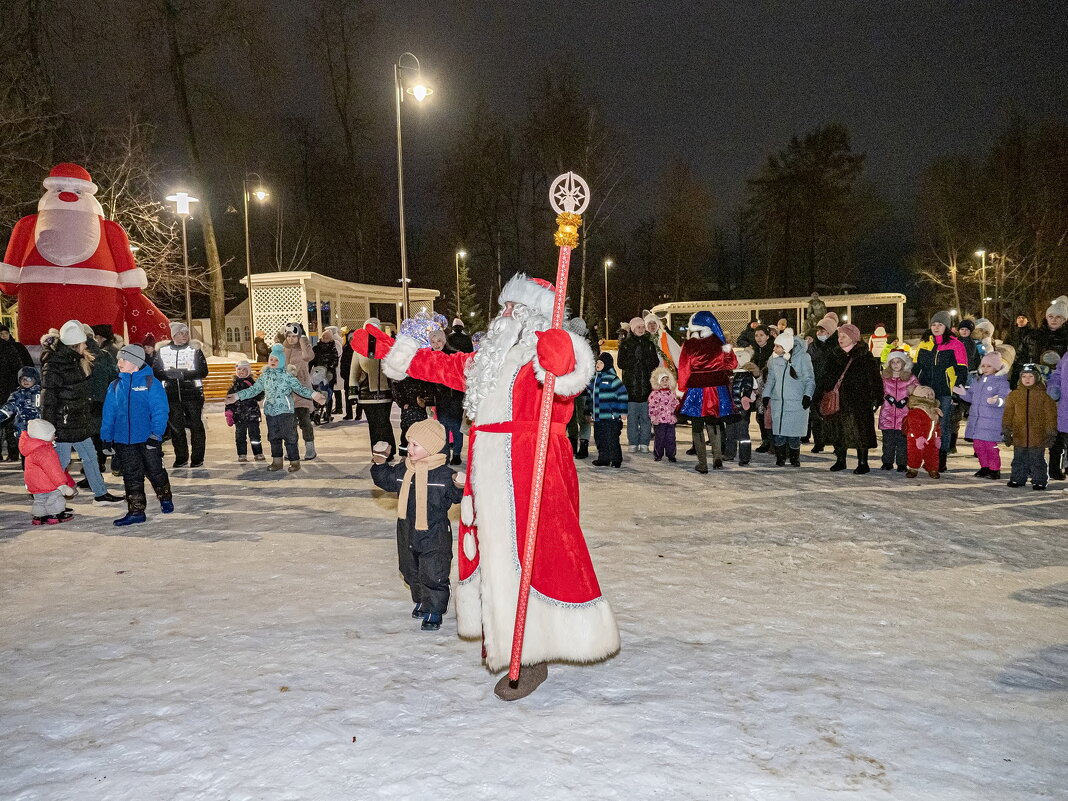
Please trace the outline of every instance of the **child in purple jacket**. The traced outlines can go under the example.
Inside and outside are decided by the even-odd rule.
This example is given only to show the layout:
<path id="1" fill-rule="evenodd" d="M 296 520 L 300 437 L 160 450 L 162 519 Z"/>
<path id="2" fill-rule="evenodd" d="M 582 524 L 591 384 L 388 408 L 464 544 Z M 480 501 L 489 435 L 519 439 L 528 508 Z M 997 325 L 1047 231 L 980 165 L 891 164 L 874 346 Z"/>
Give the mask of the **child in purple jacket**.
<path id="1" fill-rule="evenodd" d="M 953 392 L 972 405 L 964 437 L 973 439 L 973 446 L 981 468 L 974 475 L 981 478 L 1000 479 L 1001 458 L 997 446 L 1002 437 L 1002 425 L 1005 403 L 1010 391 L 1008 378 L 1009 366 L 997 351 L 984 355 L 980 363 L 979 377 L 967 387 L 954 386 Z"/>

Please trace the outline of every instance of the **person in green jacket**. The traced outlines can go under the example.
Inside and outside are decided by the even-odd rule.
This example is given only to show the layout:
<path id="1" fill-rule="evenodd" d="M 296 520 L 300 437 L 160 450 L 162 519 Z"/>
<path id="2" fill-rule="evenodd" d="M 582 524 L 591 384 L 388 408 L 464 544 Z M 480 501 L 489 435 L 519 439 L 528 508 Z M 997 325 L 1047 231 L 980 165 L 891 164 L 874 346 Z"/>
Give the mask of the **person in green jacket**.
<path id="1" fill-rule="evenodd" d="M 291 473 L 301 469 L 297 438 L 296 419 L 292 395 L 296 394 L 321 404 L 325 402 L 325 396 L 319 392 L 313 392 L 285 369 L 285 357 L 282 345 L 276 344 L 272 348 L 265 368 L 252 386 L 226 397 L 227 405 L 254 397 L 262 392 L 265 399 L 263 407 L 267 422 L 267 436 L 271 446 L 272 461 L 266 470 L 277 471 L 282 469 L 283 440 L 290 465 L 287 471 Z"/>

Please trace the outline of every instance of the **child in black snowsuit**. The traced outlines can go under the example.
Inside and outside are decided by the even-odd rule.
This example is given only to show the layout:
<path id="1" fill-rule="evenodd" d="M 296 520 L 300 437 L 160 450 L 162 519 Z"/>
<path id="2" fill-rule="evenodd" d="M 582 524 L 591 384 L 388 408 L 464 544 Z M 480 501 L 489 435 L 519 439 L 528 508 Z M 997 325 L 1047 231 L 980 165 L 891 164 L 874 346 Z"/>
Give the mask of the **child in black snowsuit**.
<path id="1" fill-rule="evenodd" d="M 410 426 L 417 422 L 428 419 L 428 414 L 426 408 L 433 400 L 433 387 L 425 382 L 412 378 L 405 378 L 393 382 L 392 389 L 394 400 L 400 409 L 400 429 L 401 439 L 398 451 L 401 456 L 407 456 L 407 433 Z"/>
<path id="2" fill-rule="evenodd" d="M 446 429 L 434 419 L 413 422 L 408 431 L 408 457 L 397 465 L 386 464 L 390 449 L 387 443 L 376 443 L 373 448 L 372 480 L 382 490 L 398 493 L 397 519 L 397 539 L 399 567 L 415 604 L 411 617 L 422 619 L 421 630 L 432 631 L 439 629 L 450 599 L 449 580 L 453 551 L 452 532 L 448 514 L 451 506 L 462 501 L 464 473 L 454 473 L 447 465 Z"/>
<path id="3" fill-rule="evenodd" d="M 247 462 L 247 453 L 246 438 L 251 446 L 255 461 L 264 461 L 260 428 L 261 414 L 258 401 L 262 396 L 262 392 L 253 397 L 245 400 L 239 400 L 225 406 L 225 414 L 228 425 L 234 427 L 238 462 Z M 241 361 L 236 364 L 235 375 L 228 394 L 235 394 L 252 386 L 256 382 L 251 373 L 251 364 L 247 361 Z"/>

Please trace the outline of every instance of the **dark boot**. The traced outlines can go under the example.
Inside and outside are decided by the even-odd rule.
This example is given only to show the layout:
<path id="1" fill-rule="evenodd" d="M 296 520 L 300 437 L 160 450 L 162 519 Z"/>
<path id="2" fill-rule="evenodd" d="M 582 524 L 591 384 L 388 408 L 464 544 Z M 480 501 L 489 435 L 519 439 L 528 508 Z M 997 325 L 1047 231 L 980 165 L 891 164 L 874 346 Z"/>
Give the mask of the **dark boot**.
<path id="1" fill-rule="evenodd" d="M 738 462 L 739 466 L 743 466 L 748 465 L 751 461 L 752 446 L 750 442 L 739 443 L 738 450 Z"/>
<path id="2" fill-rule="evenodd" d="M 519 677 L 514 685 L 510 682 L 507 673 L 496 684 L 494 692 L 501 700 L 512 701 L 525 697 L 533 692 L 547 677 L 547 664 L 543 662 L 532 665 L 521 667 Z"/>
<path id="3" fill-rule="evenodd" d="M 939 450 L 939 464 L 937 472 L 941 473 L 946 472 L 947 468 L 947 452 Z"/>
<path id="4" fill-rule="evenodd" d="M 568 440 L 571 445 L 573 456 L 577 456 L 578 446 L 578 442 L 577 438 L 572 437 L 568 437 Z"/>
<path id="5" fill-rule="evenodd" d="M 775 446 L 776 457 L 775 466 L 779 467 L 786 466 L 787 446 L 783 445 L 781 446 Z"/>
<path id="6" fill-rule="evenodd" d="M 771 445 L 770 441 L 766 440 L 762 440 L 761 445 L 755 449 L 757 453 L 768 453 L 771 449 Z"/>
<path id="7" fill-rule="evenodd" d="M 586 459 L 589 455 L 589 440 L 583 439 L 579 441 L 579 446 L 576 455 L 576 459 Z"/>
<path id="8" fill-rule="evenodd" d="M 840 450 L 836 449 L 835 452 L 836 459 L 835 463 L 831 466 L 830 471 L 835 472 L 846 469 L 846 453 L 844 449 Z"/>
<path id="9" fill-rule="evenodd" d="M 853 472 L 858 475 L 870 472 L 870 468 L 867 459 L 867 449 L 858 449 L 858 464 Z"/>
<path id="10" fill-rule="evenodd" d="M 797 467 L 801 467 L 800 458 L 800 448 L 795 449 L 789 449 L 789 462 L 791 466 Z"/>
<path id="11" fill-rule="evenodd" d="M 985 467 L 981 467 L 974 475 L 974 477 L 981 478 L 985 478 L 989 476 L 991 472 L 990 468 Z"/>

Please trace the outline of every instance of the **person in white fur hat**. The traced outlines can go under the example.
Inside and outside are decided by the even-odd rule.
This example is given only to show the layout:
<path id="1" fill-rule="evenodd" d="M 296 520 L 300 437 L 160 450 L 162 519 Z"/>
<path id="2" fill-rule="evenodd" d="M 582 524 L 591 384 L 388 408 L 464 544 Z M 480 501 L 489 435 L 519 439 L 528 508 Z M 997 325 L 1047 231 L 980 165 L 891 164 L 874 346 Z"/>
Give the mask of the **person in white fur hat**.
<path id="1" fill-rule="evenodd" d="M 520 576 L 519 556 L 525 542 L 543 383 L 548 372 L 556 376 L 539 530 L 518 685 L 512 688 L 506 674 L 494 690 L 501 699 L 514 700 L 530 693 L 546 678 L 548 661 L 586 663 L 604 660 L 619 650 L 619 634 L 610 605 L 602 594 L 579 521 L 579 489 L 573 457 L 565 426 L 572 413 L 571 398 L 586 388 L 593 374 L 594 356 L 586 340 L 572 332 L 549 328 L 556 289 L 548 282 L 518 274 L 505 285 L 499 298 L 501 309 L 475 354 L 445 352 L 420 347 L 419 341 L 403 333 L 394 340 L 372 325 L 352 335 L 354 351 L 366 356 L 372 339 L 377 355 L 385 356 L 383 370 L 397 381 L 408 376 L 465 391 L 464 409 L 473 423 L 459 534 L 456 600 L 458 635 L 482 642 L 485 665 L 494 673 L 509 667 Z"/>

